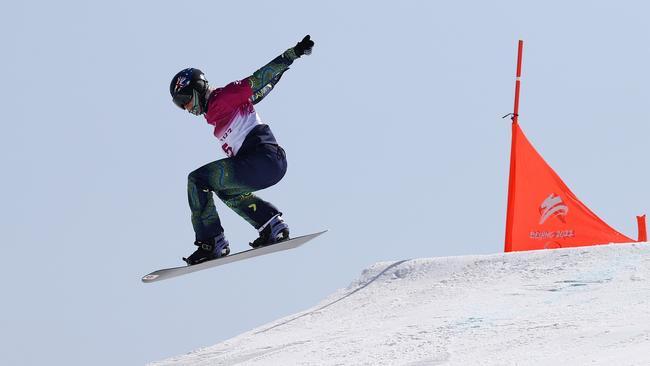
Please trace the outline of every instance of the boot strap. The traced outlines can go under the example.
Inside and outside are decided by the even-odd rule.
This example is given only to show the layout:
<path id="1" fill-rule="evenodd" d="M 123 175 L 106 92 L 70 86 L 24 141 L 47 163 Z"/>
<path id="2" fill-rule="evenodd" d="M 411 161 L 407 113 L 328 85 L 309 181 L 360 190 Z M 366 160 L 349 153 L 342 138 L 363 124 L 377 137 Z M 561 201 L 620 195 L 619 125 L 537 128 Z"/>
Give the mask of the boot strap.
<path id="1" fill-rule="evenodd" d="M 200 248 L 207 251 L 213 251 L 215 247 L 214 248 L 214 244 L 207 243 L 198 241 L 195 241 L 194 244 Z"/>

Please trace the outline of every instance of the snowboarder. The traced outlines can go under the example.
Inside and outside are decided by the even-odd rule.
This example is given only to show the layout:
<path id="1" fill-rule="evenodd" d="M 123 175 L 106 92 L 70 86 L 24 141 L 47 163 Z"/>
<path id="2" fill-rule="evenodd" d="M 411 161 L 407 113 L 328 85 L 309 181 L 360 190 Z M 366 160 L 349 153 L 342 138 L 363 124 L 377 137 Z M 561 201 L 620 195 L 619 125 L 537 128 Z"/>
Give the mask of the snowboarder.
<path id="1" fill-rule="evenodd" d="M 307 34 L 301 41 L 243 80 L 235 81 L 221 88 L 211 88 L 201 70 L 194 68 L 184 69 L 174 76 L 170 85 L 170 92 L 175 105 L 195 115 L 203 115 L 209 124 L 214 126 L 214 136 L 218 138 L 227 157 L 207 164 L 191 172 L 188 177 L 188 197 L 197 250 L 184 260 L 189 266 L 227 255 L 231 252 L 213 200 L 213 192 L 228 206 L 258 230 L 260 236 L 250 244 L 254 248 L 273 244 L 289 238 L 289 228 L 282 218 L 282 213 L 273 205 L 251 193 L 271 186 L 280 181 L 286 173 L 287 165 L 285 151 L 278 144 L 269 126 L 263 123 L 253 106 L 259 102 L 271 91 L 295 59 L 310 54 L 314 43 Z"/>

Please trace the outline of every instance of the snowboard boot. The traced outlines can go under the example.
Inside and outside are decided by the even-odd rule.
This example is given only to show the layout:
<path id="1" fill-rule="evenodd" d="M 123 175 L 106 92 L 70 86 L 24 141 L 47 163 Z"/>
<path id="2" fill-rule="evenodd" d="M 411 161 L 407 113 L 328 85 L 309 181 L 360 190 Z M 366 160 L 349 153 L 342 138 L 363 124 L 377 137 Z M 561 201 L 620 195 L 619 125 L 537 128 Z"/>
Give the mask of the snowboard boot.
<path id="1" fill-rule="evenodd" d="M 197 240 L 193 243 L 199 247 L 194 253 L 187 258 L 182 259 L 189 265 L 193 265 L 228 255 L 230 252 L 229 243 L 225 238 L 224 234 L 222 233 L 211 239 L 203 241 L 201 240 Z"/>
<path id="2" fill-rule="evenodd" d="M 256 240 L 249 244 L 251 247 L 256 248 L 273 244 L 289 239 L 289 228 L 280 215 L 282 214 L 277 214 L 270 220 L 264 225 L 258 229 L 260 236 Z"/>

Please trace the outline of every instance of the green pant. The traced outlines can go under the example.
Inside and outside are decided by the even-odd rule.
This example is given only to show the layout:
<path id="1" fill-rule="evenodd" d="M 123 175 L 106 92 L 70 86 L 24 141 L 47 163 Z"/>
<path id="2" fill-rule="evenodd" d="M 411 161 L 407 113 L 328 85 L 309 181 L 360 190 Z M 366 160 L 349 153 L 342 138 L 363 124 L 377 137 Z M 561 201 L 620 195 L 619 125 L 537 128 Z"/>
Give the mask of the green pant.
<path id="1" fill-rule="evenodd" d="M 213 191 L 229 207 L 257 229 L 281 212 L 273 205 L 251 193 L 271 186 L 280 181 L 286 172 L 287 166 L 286 157 L 283 149 L 277 145 L 267 144 L 261 144 L 251 150 L 241 154 L 209 163 L 190 173 L 188 177 L 188 199 L 191 212 L 191 219 L 197 240 L 207 240 L 216 236 L 224 231 L 213 199 Z"/>

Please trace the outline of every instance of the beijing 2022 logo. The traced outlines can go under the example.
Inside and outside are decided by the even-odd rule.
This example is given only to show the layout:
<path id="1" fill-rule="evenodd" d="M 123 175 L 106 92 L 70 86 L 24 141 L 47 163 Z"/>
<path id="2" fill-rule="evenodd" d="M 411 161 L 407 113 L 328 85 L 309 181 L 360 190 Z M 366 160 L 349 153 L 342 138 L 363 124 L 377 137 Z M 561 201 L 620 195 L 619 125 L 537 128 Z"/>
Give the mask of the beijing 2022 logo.
<path id="1" fill-rule="evenodd" d="M 539 212 L 540 216 L 539 225 L 543 224 L 553 217 L 555 217 L 565 225 L 567 222 L 567 216 L 570 208 L 563 202 L 561 197 L 553 193 L 552 193 L 543 201 L 539 207 Z M 575 230 L 571 228 L 563 228 L 565 229 L 547 231 L 543 230 L 529 232 L 529 238 L 535 240 L 545 240 L 544 248 L 559 248 L 563 246 L 559 239 L 575 238 L 576 234 Z"/>
<path id="2" fill-rule="evenodd" d="M 566 217 L 568 213 L 569 209 L 563 202 L 560 196 L 558 196 L 553 193 L 543 201 L 539 209 L 540 215 L 541 215 L 539 223 L 540 225 L 547 221 L 551 217 L 555 216 L 564 223 L 566 223 Z"/>

